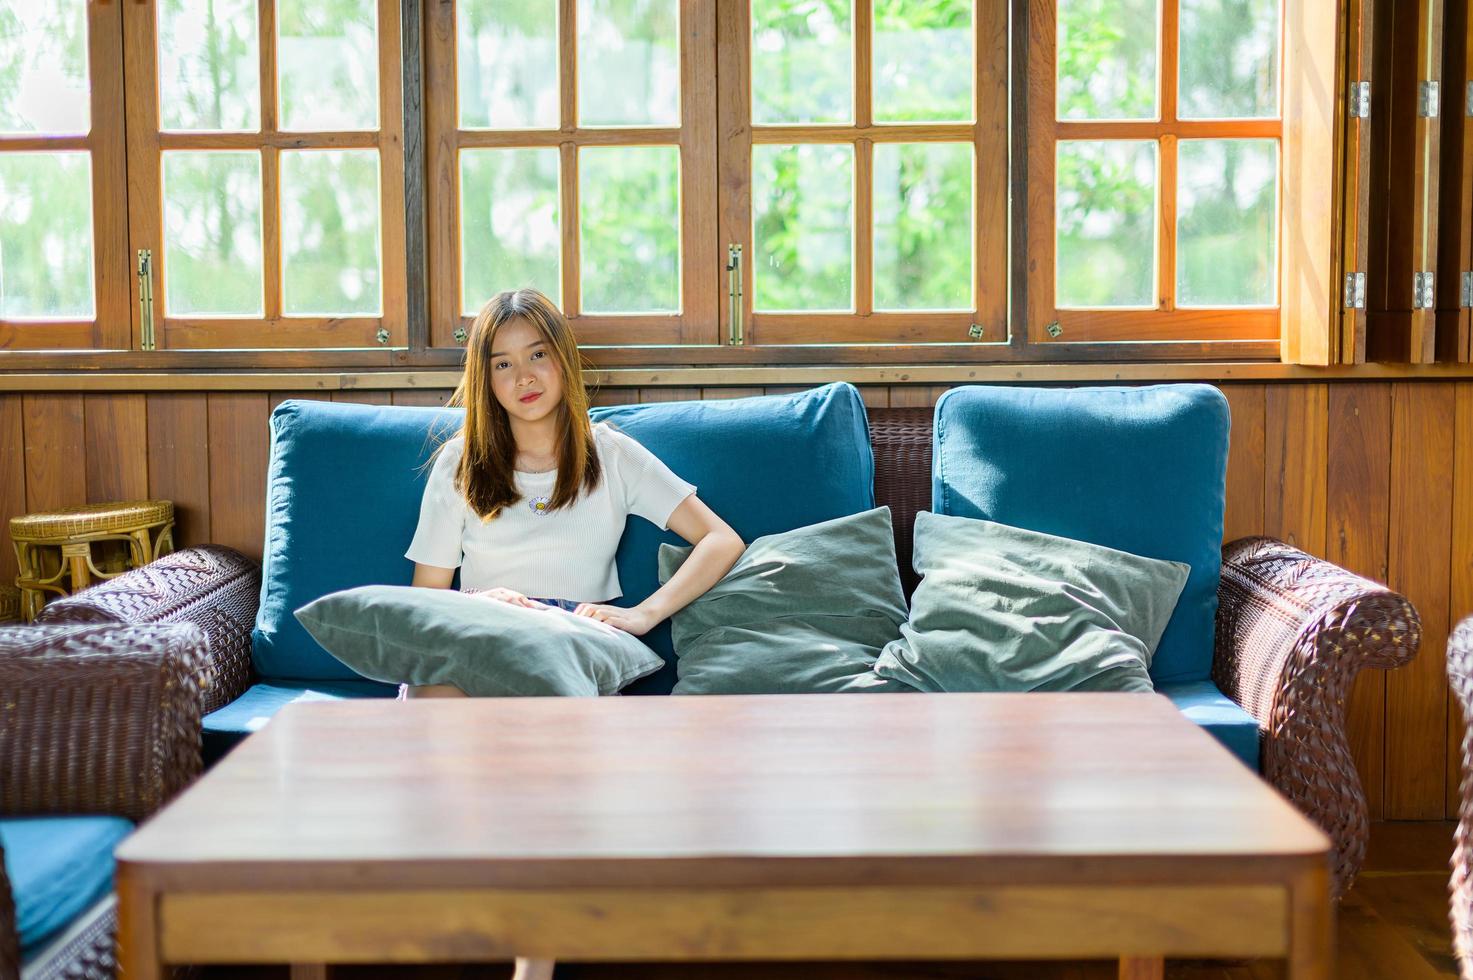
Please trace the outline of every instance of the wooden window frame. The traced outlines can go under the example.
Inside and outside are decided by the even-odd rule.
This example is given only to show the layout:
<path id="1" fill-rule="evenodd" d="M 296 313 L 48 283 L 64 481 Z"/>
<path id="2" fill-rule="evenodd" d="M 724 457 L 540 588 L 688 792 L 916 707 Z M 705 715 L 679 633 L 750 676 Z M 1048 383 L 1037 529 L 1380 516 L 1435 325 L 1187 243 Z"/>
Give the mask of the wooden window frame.
<path id="1" fill-rule="evenodd" d="M 1084 342 L 1216 340 L 1221 341 L 1279 341 L 1283 304 L 1283 280 L 1278 284 L 1279 303 L 1268 307 L 1218 308 L 1180 308 L 1176 304 L 1177 143 L 1184 139 L 1270 138 L 1279 146 L 1278 229 L 1280 268 L 1284 266 L 1285 185 L 1284 106 L 1285 51 L 1289 48 L 1289 22 L 1285 15 L 1280 34 L 1281 109 L 1278 118 L 1212 121 L 1180 120 L 1177 114 L 1179 0 L 1160 0 L 1159 121 L 1070 121 L 1057 119 L 1057 0 L 1030 0 L 1029 93 L 1027 156 L 1030 213 L 1027 226 L 1029 312 L 1026 321 L 1028 343 L 1048 346 Z M 1157 304 L 1155 308 L 1060 308 L 1056 306 L 1055 162 L 1058 143 L 1065 140 L 1136 140 L 1157 142 Z M 1297 0 L 1280 0 L 1281 12 Z"/>
<path id="2" fill-rule="evenodd" d="M 782 358 L 789 345 L 822 344 L 884 345 L 947 342 L 969 351 L 1006 343 L 1008 336 L 1009 177 L 1008 4 L 979 0 L 973 3 L 973 123 L 876 123 L 873 118 L 872 0 L 853 0 L 854 121 L 852 125 L 754 125 L 751 116 L 751 0 L 727 0 L 718 9 L 720 171 L 720 242 L 741 245 L 744 256 L 755 257 L 752 226 L 751 163 L 754 145 L 845 144 L 854 146 L 854 312 L 754 312 L 754 261 L 742 263 L 742 331 L 746 344 L 774 348 L 770 356 Z M 873 151 L 875 143 L 918 143 L 922 142 L 969 143 L 973 148 L 973 309 L 969 311 L 875 311 L 873 307 Z M 730 305 L 721 305 L 721 337 L 731 336 Z"/>
<path id="3" fill-rule="evenodd" d="M 459 152 L 471 148 L 558 147 L 560 154 L 561 304 L 582 345 L 601 346 L 710 344 L 716 342 L 719 272 L 716 244 L 716 172 L 715 0 L 679 0 L 680 120 L 679 127 L 582 127 L 577 121 L 577 0 L 558 0 L 559 127 L 539 130 L 463 130 L 459 128 L 455 3 L 430 3 L 426 9 L 426 126 L 429 186 L 434 191 L 428 203 L 429 250 L 429 347 L 457 348 L 456 330 L 468 328 L 474 316 L 461 312 Z M 680 261 L 681 311 L 676 314 L 585 314 L 581 307 L 578 149 L 589 146 L 653 146 L 678 146 L 680 165 Z"/>
<path id="4" fill-rule="evenodd" d="M 157 4 L 124 4 L 126 59 L 130 255 L 147 248 L 153 254 L 154 340 L 159 350 L 228 350 L 403 347 L 407 345 L 406 236 L 400 12 L 399 0 L 377 0 L 378 40 L 379 127 L 370 131 L 282 132 L 277 126 L 276 0 L 258 0 L 260 131 L 252 133 L 169 133 L 160 131 L 157 49 Z M 162 152 L 179 149 L 223 149 L 261 151 L 264 317 L 168 317 L 163 282 L 167 272 L 163 247 Z M 378 151 L 382 312 L 380 316 L 287 316 L 281 310 L 283 274 L 280 219 L 280 152 L 285 149 L 373 149 Z M 132 326 L 134 347 L 143 343 L 137 277 L 132 281 Z"/>
<path id="5" fill-rule="evenodd" d="M 87 150 L 91 155 L 94 315 L 91 319 L 16 320 L 0 318 L 0 347 L 18 349 L 67 350 L 74 349 L 125 349 L 129 348 L 129 278 L 126 199 L 127 194 L 123 115 L 123 41 L 121 4 L 85 3 L 90 100 L 90 131 L 84 136 L 0 136 L 0 153 Z"/>

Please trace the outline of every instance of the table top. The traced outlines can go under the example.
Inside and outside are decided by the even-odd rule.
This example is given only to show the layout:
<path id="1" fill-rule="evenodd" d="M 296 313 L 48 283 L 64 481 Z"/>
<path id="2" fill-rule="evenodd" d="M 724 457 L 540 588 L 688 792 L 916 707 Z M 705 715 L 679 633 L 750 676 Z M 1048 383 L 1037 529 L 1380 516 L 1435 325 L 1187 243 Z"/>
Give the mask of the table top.
<path id="1" fill-rule="evenodd" d="M 247 887 L 548 887 L 1027 882 L 1130 878 L 1144 883 L 1273 875 L 1325 860 L 1329 840 L 1217 742 L 1157 694 L 879 694 L 315 702 L 290 705 L 122 844 L 117 855 L 133 878 L 163 889 L 224 890 Z"/>

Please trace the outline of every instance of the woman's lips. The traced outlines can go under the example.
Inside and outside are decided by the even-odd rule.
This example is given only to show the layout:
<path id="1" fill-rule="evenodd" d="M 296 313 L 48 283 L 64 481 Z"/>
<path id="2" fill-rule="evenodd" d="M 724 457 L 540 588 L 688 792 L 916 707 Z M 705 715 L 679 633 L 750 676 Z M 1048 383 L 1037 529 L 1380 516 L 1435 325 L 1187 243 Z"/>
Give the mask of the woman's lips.
<path id="1" fill-rule="evenodd" d="M 536 392 L 521 397 L 519 400 L 523 403 L 530 403 L 541 397 L 542 392 Z"/>

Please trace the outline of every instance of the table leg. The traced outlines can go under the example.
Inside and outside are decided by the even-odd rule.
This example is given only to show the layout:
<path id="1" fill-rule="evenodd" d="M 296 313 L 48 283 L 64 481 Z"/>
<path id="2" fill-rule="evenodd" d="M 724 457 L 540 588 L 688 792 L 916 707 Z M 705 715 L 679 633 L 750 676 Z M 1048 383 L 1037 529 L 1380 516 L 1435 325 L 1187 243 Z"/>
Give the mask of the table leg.
<path id="1" fill-rule="evenodd" d="M 166 973 L 158 954 L 157 894 L 131 881 L 126 865 L 120 865 L 116 874 L 116 887 L 118 902 L 118 923 L 117 956 L 120 977 L 126 980 L 164 980 Z"/>
<path id="2" fill-rule="evenodd" d="M 1118 980 L 1161 980 L 1164 976 L 1164 958 L 1158 957 L 1121 957 L 1119 963 Z"/>
<path id="3" fill-rule="evenodd" d="M 290 980 L 327 980 L 329 973 L 329 966 L 324 963 L 291 963 L 290 968 Z"/>
<path id="4" fill-rule="evenodd" d="M 1333 922 L 1329 892 L 1329 875 L 1327 866 L 1320 866 L 1302 875 L 1290 888 L 1290 928 L 1288 966 L 1288 980 L 1330 980 L 1333 960 Z"/>
<path id="5" fill-rule="evenodd" d="M 550 959 L 533 959 L 520 957 L 515 960 L 514 972 L 511 980 L 551 980 L 556 962 Z"/>

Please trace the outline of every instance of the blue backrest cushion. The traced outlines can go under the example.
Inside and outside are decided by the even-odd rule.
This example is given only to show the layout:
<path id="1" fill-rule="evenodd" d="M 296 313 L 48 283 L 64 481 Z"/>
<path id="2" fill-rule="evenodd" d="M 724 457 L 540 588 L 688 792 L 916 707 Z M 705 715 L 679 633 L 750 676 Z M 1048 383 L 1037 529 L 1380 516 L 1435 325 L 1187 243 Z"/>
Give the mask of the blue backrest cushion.
<path id="1" fill-rule="evenodd" d="M 281 403 L 271 416 L 271 451 L 267 486 L 261 603 L 253 636 L 253 665 L 263 678 L 318 680 L 357 680 L 361 678 L 319 646 L 293 617 L 293 610 L 328 593 L 369 584 L 411 584 L 414 565 L 403 556 L 416 528 L 430 457 L 436 447 L 460 427 L 462 412 L 455 410 L 290 400 Z"/>
<path id="2" fill-rule="evenodd" d="M 597 407 L 590 412 L 594 421 L 609 421 L 648 448 L 678 475 L 696 486 L 698 496 L 748 543 L 755 538 L 873 509 L 874 465 L 864 405 L 855 387 L 837 382 L 795 393 L 744 398 Z M 658 589 L 658 552 L 660 543 L 685 544 L 674 532 L 661 531 L 642 518 L 630 516 L 616 559 L 623 595 L 616 604 L 632 607 Z M 624 689 L 626 694 L 668 693 L 676 680 L 668 619 L 644 638 L 666 660 L 666 668 Z"/>
<path id="3" fill-rule="evenodd" d="M 1130 388 L 1038 388 L 971 386 L 949 389 L 936 403 L 933 442 L 933 509 L 938 513 L 977 518 L 1089 542 L 1147 557 L 1190 564 L 1191 572 L 1149 671 L 1156 684 L 1208 679 L 1211 668 L 1223 528 L 1229 413 L 1225 396 L 1211 385 L 1174 384 Z"/>
<path id="4" fill-rule="evenodd" d="M 291 614 L 297 608 L 328 593 L 369 584 L 409 584 L 414 565 L 402 555 L 414 533 L 431 452 L 461 425 L 460 411 L 292 400 L 283 402 L 272 415 L 261 604 L 254 634 L 253 664 L 261 678 L 352 681 L 359 678 L 318 646 Z M 746 540 L 872 509 L 874 470 L 863 403 L 852 384 L 831 384 L 797 393 L 737 399 L 600 407 L 590 412 L 594 421 L 609 421 L 646 446 L 678 475 L 696 485 L 701 498 Z M 631 516 L 616 556 L 625 607 L 636 604 L 658 589 L 657 560 L 660 542 L 684 543 L 678 536 Z M 668 622 L 644 638 L 666 660 L 668 668 L 625 690 L 629 693 L 668 693 L 675 680 Z"/>

